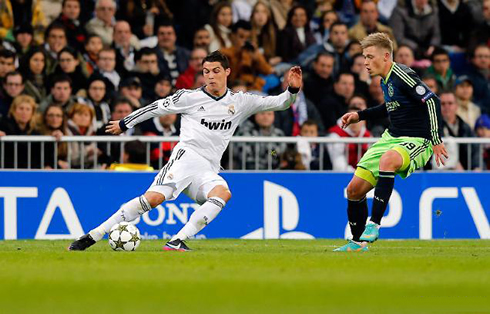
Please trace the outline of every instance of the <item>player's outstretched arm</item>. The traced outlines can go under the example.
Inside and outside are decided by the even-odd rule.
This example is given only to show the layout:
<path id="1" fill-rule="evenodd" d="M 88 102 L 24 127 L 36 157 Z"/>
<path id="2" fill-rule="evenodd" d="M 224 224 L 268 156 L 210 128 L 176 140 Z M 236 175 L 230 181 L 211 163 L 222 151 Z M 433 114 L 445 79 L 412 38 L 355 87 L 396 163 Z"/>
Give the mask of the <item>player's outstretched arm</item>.
<path id="1" fill-rule="evenodd" d="M 435 158 L 437 166 L 440 167 L 441 165 L 445 165 L 445 160 L 449 158 L 449 156 L 445 147 L 444 143 L 440 143 L 440 144 L 433 146 L 433 151 Z"/>
<path id="2" fill-rule="evenodd" d="M 359 114 L 356 112 L 350 112 L 345 114 L 344 114 L 341 119 L 342 124 L 342 128 L 344 128 L 344 129 L 350 125 L 356 123 L 360 121 L 359 118 Z"/>
<path id="3" fill-rule="evenodd" d="M 106 127 L 106 133 L 109 133 L 114 135 L 118 135 L 122 133 L 122 131 L 119 125 L 120 121 L 121 120 L 117 120 L 115 121 L 109 121 L 109 123 Z"/>

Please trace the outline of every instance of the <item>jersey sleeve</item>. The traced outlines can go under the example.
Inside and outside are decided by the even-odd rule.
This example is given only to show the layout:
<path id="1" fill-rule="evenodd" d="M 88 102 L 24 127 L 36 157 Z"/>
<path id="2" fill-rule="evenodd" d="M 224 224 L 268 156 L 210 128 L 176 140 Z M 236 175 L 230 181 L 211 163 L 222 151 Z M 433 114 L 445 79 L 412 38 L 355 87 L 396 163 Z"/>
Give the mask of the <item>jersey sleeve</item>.
<path id="1" fill-rule="evenodd" d="M 431 142 L 433 146 L 437 145 L 442 143 L 442 118 L 439 99 L 427 86 L 424 82 L 422 82 L 416 73 L 412 71 L 410 72 L 406 72 L 395 66 L 395 72 L 400 79 L 402 88 L 409 96 L 413 100 L 427 106 L 427 112 L 430 125 L 430 132 Z"/>
<path id="2" fill-rule="evenodd" d="M 189 109 L 188 100 L 188 96 L 189 91 L 184 89 L 176 91 L 176 93 L 165 98 L 160 99 L 152 103 L 133 112 L 120 121 L 119 124 L 123 131 L 133 127 L 138 124 L 153 117 L 171 114 L 185 113 Z"/>
<path id="3" fill-rule="evenodd" d="M 246 93 L 242 95 L 242 100 L 245 108 L 247 108 L 250 115 L 260 112 L 267 111 L 279 111 L 288 109 L 296 100 L 297 94 L 299 90 L 288 88 L 289 89 L 280 94 L 276 96 L 263 96 Z"/>

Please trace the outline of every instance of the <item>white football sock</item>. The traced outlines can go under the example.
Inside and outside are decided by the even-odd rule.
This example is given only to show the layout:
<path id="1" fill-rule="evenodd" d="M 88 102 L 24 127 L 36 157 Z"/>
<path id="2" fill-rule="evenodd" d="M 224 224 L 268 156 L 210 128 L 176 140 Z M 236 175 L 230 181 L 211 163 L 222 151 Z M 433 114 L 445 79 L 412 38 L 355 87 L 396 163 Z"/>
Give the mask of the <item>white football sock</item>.
<path id="1" fill-rule="evenodd" d="M 134 220 L 138 217 L 151 209 L 151 207 L 148 201 L 144 196 L 140 196 L 133 199 L 121 206 L 121 208 L 102 224 L 96 228 L 90 231 L 89 233 L 94 240 L 98 241 L 103 238 L 104 235 L 109 232 L 114 225 L 123 221 L 129 222 Z"/>
<path id="2" fill-rule="evenodd" d="M 193 236 L 203 229 L 207 225 L 213 220 L 215 219 L 222 209 L 226 204 L 224 200 L 218 197 L 211 197 L 193 213 L 187 223 L 171 240 L 172 241 L 176 239 L 185 240 Z"/>

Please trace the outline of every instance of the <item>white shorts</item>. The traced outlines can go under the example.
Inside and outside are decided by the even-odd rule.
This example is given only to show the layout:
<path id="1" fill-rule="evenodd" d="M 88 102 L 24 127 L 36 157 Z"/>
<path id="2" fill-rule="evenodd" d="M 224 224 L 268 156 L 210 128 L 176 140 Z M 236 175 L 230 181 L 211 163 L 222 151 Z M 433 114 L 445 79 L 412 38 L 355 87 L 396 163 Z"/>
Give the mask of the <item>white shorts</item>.
<path id="1" fill-rule="evenodd" d="M 188 196 L 199 204 L 206 202 L 210 191 L 215 187 L 219 185 L 229 188 L 227 182 L 213 170 L 210 162 L 192 150 L 184 147 L 177 147 L 173 151 L 168 163 L 164 166 L 156 176 L 148 191 L 157 192 L 164 195 L 166 200 L 174 200 L 183 192 Z"/>

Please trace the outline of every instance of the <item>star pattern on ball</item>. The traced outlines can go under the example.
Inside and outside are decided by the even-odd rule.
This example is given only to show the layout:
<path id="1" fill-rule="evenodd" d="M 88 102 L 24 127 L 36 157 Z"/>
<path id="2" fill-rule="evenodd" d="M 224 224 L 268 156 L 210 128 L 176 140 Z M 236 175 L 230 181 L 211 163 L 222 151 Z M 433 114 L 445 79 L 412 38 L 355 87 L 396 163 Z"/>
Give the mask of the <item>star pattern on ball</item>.
<path id="1" fill-rule="evenodd" d="M 129 232 L 127 228 L 127 225 L 124 225 L 120 224 L 118 229 L 120 232 L 127 231 Z"/>
<path id="2" fill-rule="evenodd" d="M 121 248 L 119 249 L 124 249 L 124 243 L 120 238 L 116 241 L 114 241 L 115 246 L 116 245 L 115 249 Z"/>
<path id="3" fill-rule="evenodd" d="M 134 244 L 135 246 L 136 244 L 140 239 L 139 236 L 135 233 L 133 233 L 131 239 L 127 242 L 133 242 Z"/>

